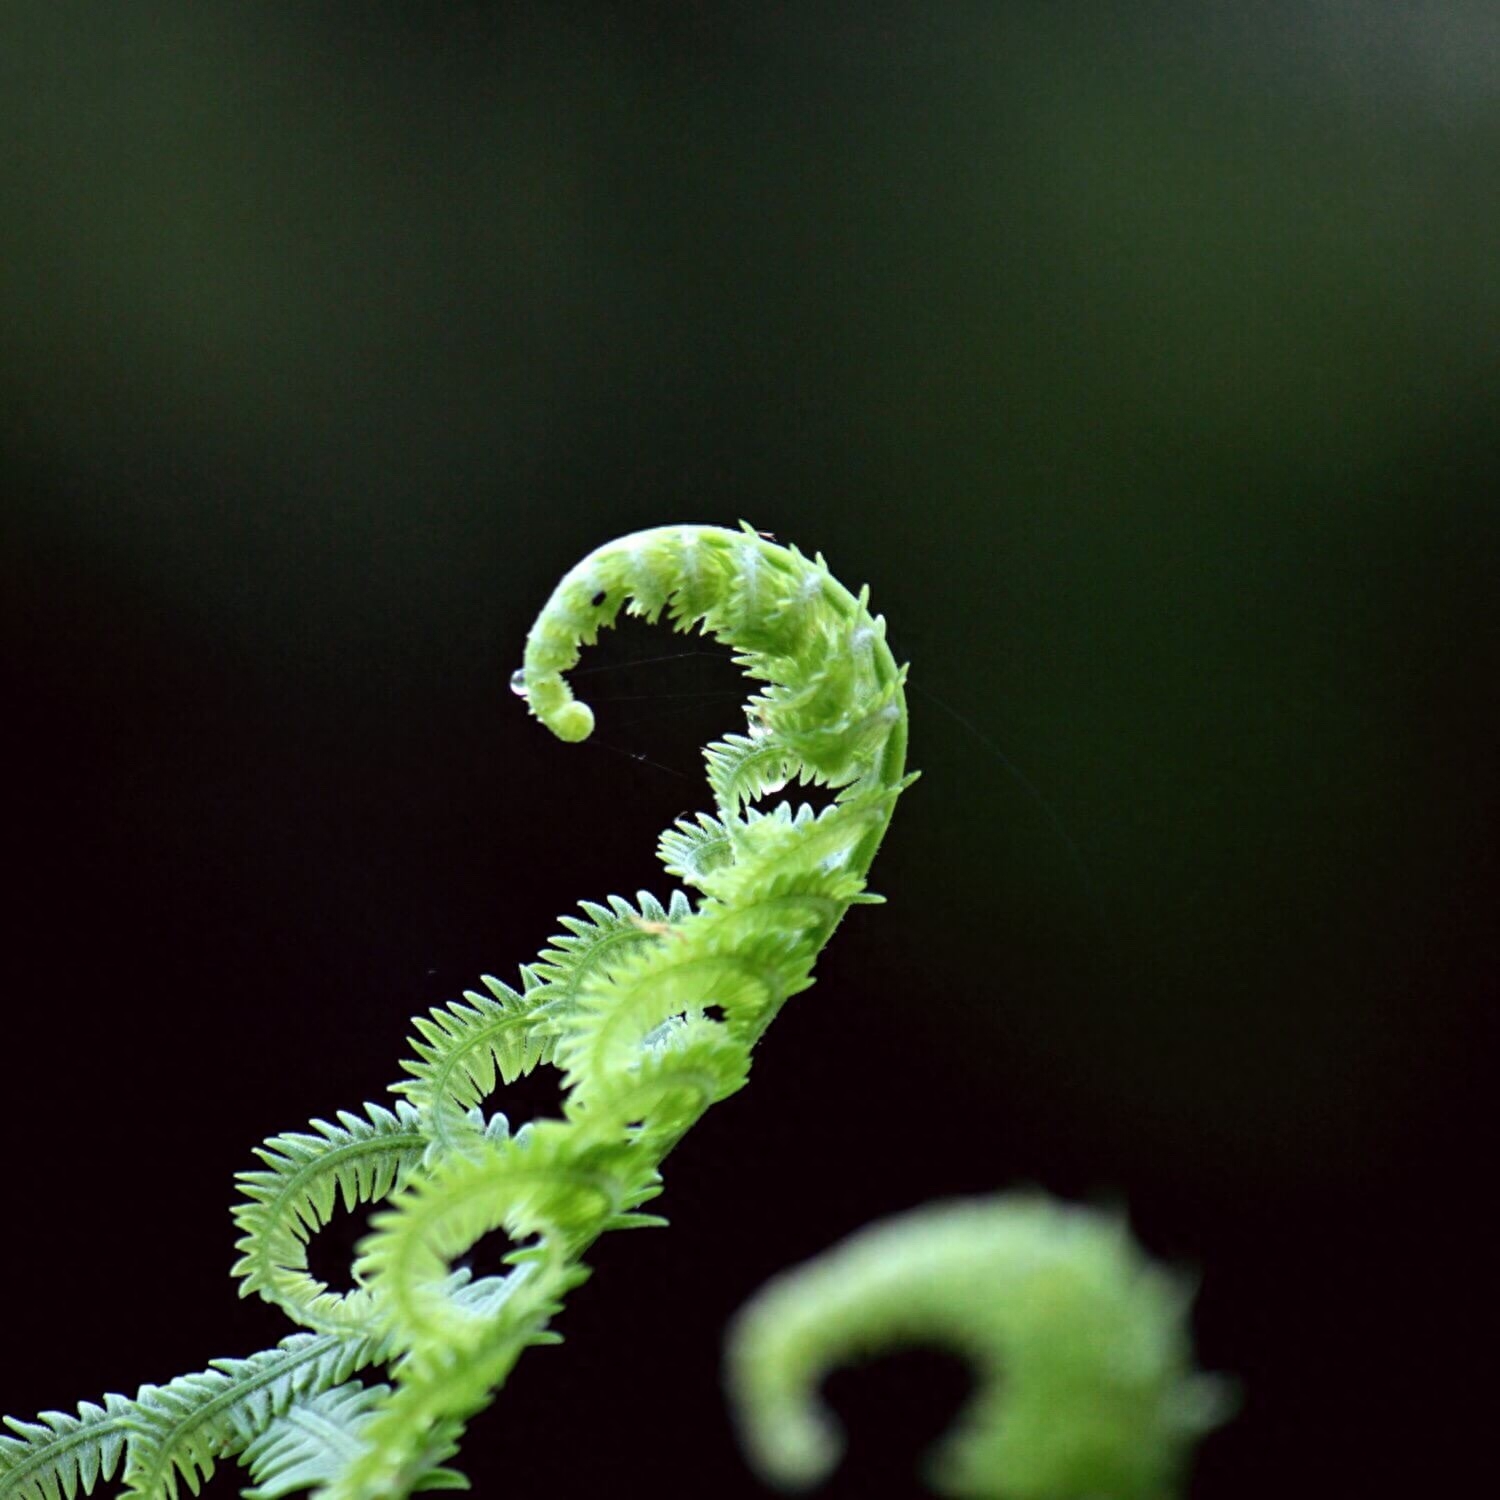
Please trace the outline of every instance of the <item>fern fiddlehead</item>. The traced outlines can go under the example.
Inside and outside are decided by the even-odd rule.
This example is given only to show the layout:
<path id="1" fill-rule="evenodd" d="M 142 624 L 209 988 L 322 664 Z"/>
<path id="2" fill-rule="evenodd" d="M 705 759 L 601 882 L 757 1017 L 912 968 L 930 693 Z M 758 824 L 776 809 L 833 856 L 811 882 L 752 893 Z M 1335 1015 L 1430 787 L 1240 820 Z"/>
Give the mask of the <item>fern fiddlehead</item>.
<path id="1" fill-rule="evenodd" d="M 328 1500 L 387 1500 L 460 1482 L 443 1464 L 468 1418 L 485 1406 L 526 1346 L 557 1341 L 548 1325 L 566 1293 L 588 1275 L 581 1257 L 603 1231 L 665 1222 L 638 1211 L 661 1190 L 660 1164 L 701 1113 L 745 1084 L 752 1048 L 788 998 L 809 986 L 816 956 L 852 903 L 871 900 L 863 883 L 906 777 L 904 678 L 885 641 L 884 622 L 814 559 L 751 532 L 679 525 L 638 533 L 602 547 L 567 573 L 535 621 L 514 687 L 559 739 L 586 739 L 594 720 L 564 675 L 622 610 L 727 642 L 758 689 L 747 704 L 748 733 L 728 735 L 705 752 L 715 811 L 680 821 L 660 839 L 663 864 L 699 894 L 586 906 L 522 973 L 519 991 L 495 981 L 420 1020 L 394 1110 L 373 1105 L 265 1143 L 261 1168 L 240 1175 L 240 1293 L 265 1296 L 309 1330 L 246 1360 L 215 1360 L 210 1370 L 67 1415 L 53 1412 L 0 1436 L 0 1500 L 71 1500 L 123 1465 L 130 1496 L 174 1500 L 181 1482 L 195 1493 L 220 1457 L 243 1455 L 264 1497 L 314 1483 Z M 387 1199 L 356 1256 L 354 1292 L 338 1296 L 308 1271 L 307 1244 L 342 1199 L 346 1207 Z M 515 1131 L 481 1106 L 493 1088 L 541 1065 L 562 1071 L 562 1114 Z M 452 1267 L 486 1234 L 500 1228 L 515 1244 L 502 1275 L 474 1279 Z M 793 778 L 835 791 L 828 808 L 752 805 Z M 391 1387 L 347 1386 L 360 1367 L 387 1363 Z"/>
<path id="2" fill-rule="evenodd" d="M 774 1278 L 739 1312 L 726 1343 L 726 1379 L 746 1452 L 764 1476 L 785 1488 L 802 1488 L 825 1478 L 838 1463 L 842 1437 L 816 1395 L 820 1379 L 848 1359 L 915 1342 L 946 1344 L 967 1358 L 975 1373 L 975 1389 L 964 1410 L 927 1465 L 933 1489 L 968 1500 L 1090 1500 L 1171 1500 L 1192 1443 L 1226 1415 L 1230 1402 L 1224 1380 L 1192 1373 L 1186 1326 L 1188 1287 L 1141 1255 L 1118 1219 L 1036 1196 L 1015 1193 L 935 1204 L 866 1227 L 814 1260 Z"/>

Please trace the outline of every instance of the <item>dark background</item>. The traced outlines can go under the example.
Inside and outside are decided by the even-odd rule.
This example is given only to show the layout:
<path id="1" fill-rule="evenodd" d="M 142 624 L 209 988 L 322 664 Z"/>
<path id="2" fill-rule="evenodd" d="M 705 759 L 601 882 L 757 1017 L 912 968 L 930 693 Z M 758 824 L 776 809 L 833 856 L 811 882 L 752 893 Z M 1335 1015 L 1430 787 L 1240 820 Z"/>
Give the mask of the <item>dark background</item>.
<path id="1" fill-rule="evenodd" d="M 1242 1381 L 1243 1414 L 1202 1448 L 1193 1496 L 1426 1494 L 1451 1487 L 1489 1285 L 1479 1150 L 1495 895 L 1499 21 L 1489 4 L 885 4 L 560 6 L 83 4 L 12 0 L 0 22 L 0 586 L 9 795 L 1 1410 L 26 1415 L 263 1347 L 288 1327 L 231 1288 L 230 1179 L 261 1137 L 375 1098 L 396 1078 L 408 1016 L 531 958 L 575 900 L 668 885 L 651 854 L 657 829 L 707 800 L 695 747 L 738 722 L 733 671 L 708 654 L 631 668 L 681 643 L 635 626 L 592 658 L 597 742 L 559 745 L 504 690 L 531 618 L 562 571 L 615 533 L 668 521 L 752 521 L 868 583 L 912 672 L 912 764 L 921 768 L 872 875 L 889 906 L 855 912 L 759 1051 L 751 1086 L 708 1117 L 668 1164 L 667 1230 L 604 1241 L 560 1323 L 566 1346 L 530 1354 L 463 1454 L 480 1493 L 751 1495 L 716 1389 L 721 1325 L 762 1279 L 872 1218 L 941 1195 L 1025 1183 L 1127 1210 L 1150 1250 L 1197 1273 L 1200 1360 Z M 834 1381 L 856 1441 L 832 1495 L 916 1494 L 911 1463 L 963 1390 L 956 1365 L 916 1355 Z M 515 1121 L 549 1105 L 540 1083 L 509 1103 Z"/>

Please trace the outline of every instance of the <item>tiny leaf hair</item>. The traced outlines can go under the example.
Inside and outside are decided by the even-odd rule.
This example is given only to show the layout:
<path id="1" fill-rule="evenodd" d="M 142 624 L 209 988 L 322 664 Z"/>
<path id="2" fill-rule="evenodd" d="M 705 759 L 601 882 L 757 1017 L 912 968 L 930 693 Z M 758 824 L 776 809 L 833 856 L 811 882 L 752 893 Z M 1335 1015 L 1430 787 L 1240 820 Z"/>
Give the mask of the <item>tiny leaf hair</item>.
<path id="1" fill-rule="evenodd" d="M 215 1359 L 204 1372 L 21 1423 L 0 1434 L 0 1500 L 72 1500 L 123 1469 L 126 1494 L 136 1500 L 176 1500 L 183 1486 L 195 1495 L 220 1459 L 237 1456 L 249 1467 L 257 1500 L 311 1487 L 326 1500 L 386 1500 L 466 1482 L 446 1465 L 468 1419 L 488 1404 L 526 1347 L 559 1341 L 549 1326 L 568 1291 L 589 1275 L 582 1258 L 601 1232 L 665 1223 L 638 1210 L 660 1192 L 663 1159 L 705 1110 L 745 1085 L 753 1048 L 788 998 L 810 986 L 815 959 L 851 905 L 868 899 L 866 875 L 907 777 L 904 680 L 866 595 L 846 590 L 823 563 L 750 530 L 680 525 L 639 532 L 599 548 L 565 575 L 535 621 L 513 687 L 557 738 L 577 743 L 593 730 L 593 712 L 574 697 L 565 675 L 622 611 L 727 642 L 757 688 L 746 707 L 748 733 L 728 735 L 705 751 L 714 811 L 678 821 L 659 841 L 664 865 L 695 892 L 584 904 L 511 986 L 495 980 L 418 1020 L 392 1108 L 373 1103 L 265 1142 L 257 1168 L 239 1174 L 239 1291 L 269 1299 L 304 1329 L 248 1359 Z M 383 1203 L 355 1255 L 353 1292 L 337 1295 L 308 1269 L 308 1245 L 339 1204 Z M 484 1113 L 491 1091 L 543 1065 L 561 1070 L 561 1115 L 511 1130 L 503 1113 Z M 514 1243 L 503 1274 L 475 1277 L 454 1264 L 497 1228 Z M 827 808 L 752 805 L 791 780 L 832 789 Z M 384 1364 L 390 1384 L 350 1383 L 361 1368 Z"/>
<path id="2" fill-rule="evenodd" d="M 800 1489 L 820 1482 L 836 1467 L 844 1445 L 837 1426 L 816 1395 L 821 1379 L 849 1359 L 917 1343 L 946 1345 L 967 1358 L 976 1376 L 972 1397 L 927 1464 L 927 1479 L 939 1493 L 974 1500 L 1090 1500 L 1172 1500 L 1192 1443 L 1228 1410 L 1227 1386 L 1221 1379 L 1192 1374 L 1186 1324 L 1189 1289 L 1180 1279 L 1145 1260 L 1118 1219 L 1037 1196 L 1015 1193 L 934 1204 L 865 1227 L 816 1259 L 773 1278 L 736 1316 L 726 1343 L 726 1380 L 745 1452 L 762 1476 L 783 1488 Z"/>

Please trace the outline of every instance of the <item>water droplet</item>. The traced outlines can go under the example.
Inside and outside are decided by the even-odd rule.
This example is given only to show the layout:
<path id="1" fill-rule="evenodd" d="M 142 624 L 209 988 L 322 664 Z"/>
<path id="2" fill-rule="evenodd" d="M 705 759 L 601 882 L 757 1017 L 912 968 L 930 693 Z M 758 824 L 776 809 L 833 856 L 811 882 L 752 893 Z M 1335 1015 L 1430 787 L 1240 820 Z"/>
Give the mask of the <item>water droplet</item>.
<path id="1" fill-rule="evenodd" d="M 518 668 L 511 676 L 509 683 L 511 691 L 518 696 L 525 697 L 527 692 L 527 686 L 524 668 Z"/>

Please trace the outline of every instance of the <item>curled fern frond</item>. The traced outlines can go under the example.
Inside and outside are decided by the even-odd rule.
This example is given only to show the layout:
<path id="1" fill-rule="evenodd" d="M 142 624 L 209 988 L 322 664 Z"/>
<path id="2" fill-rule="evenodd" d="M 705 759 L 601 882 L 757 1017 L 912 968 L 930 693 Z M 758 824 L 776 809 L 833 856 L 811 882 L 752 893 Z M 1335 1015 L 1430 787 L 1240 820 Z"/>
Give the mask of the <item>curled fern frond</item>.
<path id="1" fill-rule="evenodd" d="M 683 921 L 691 914 L 691 906 L 684 892 L 674 890 L 665 907 L 647 891 L 639 891 L 636 906 L 618 896 L 610 896 L 607 905 L 586 901 L 579 904 L 587 920 L 565 915 L 559 919 L 566 932 L 552 938 L 529 969 L 544 982 L 543 996 L 551 1024 L 549 1030 L 554 1037 L 576 1007 L 581 990 L 590 982 L 645 947 L 665 929 Z"/>
<path id="2" fill-rule="evenodd" d="M 137 1500 L 177 1500 L 182 1485 L 195 1493 L 220 1458 L 246 1452 L 265 1500 L 314 1483 L 321 1500 L 398 1500 L 434 1480 L 465 1422 L 488 1404 L 525 1348 L 557 1342 L 550 1325 L 568 1291 L 589 1275 L 582 1259 L 600 1233 L 666 1222 L 639 1210 L 661 1191 L 660 1164 L 701 1113 L 745 1084 L 754 1046 L 787 999 L 809 987 L 817 955 L 850 906 L 869 898 L 863 882 L 903 786 L 906 726 L 901 670 L 885 643 L 883 622 L 815 560 L 751 532 L 682 525 L 637 533 L 600 548 L 567 573 L 536 619 L 514 687 L 556 736 L 576 743 L 592 732 L 593 712 L 575 699 L 564 675 L 621 611 L 718 637 L 753 681 L 745 735 L 729 735 L 706 752 L 714 812 L 678 822 L 659 841 L 664 864 L 701 894 L 587 903 L 520 973 L 520 991 L 494 980 L 418 1020 L 397 1102 L 272 1138 L 259 1151 L 263 1167 L 239 1176 L 240 1292 L 261 1294 L 313 1330 L 246 1360 L 213 1360 L 209 1369 L 67 1417 L 52 1413 L 0 1440 L 0 1500 L 69 1500 L 125 1460 L 125 1482 Z M 342 1199 L 346 1207 L 389 1199 L 357 1253 L 354 1291 L 338 1296 L 308 1271 L 308 1244 Z M 562 1071 L 562 1118 L 535 1120 L 511 1135 L 505 1117 L 479 1108 L 494 1089 L 544 1065 Z M 484 1235 L 500 1228 L 514 1241 L 502 1275 L 471 1276 L 459 1263 Z M 831 787 L 835 803 L 823 812 L 753 804 L 789 781 Z M 340 1390 L 357 1367 L 389 1361 L 391 1386 Z"/>
<path id="3" fill-rule="evenodd" d="M 696 887 L 701 887 L 705 878 L 734 858 L 733 844 L 726 828 L 719 820 L 706 813 L 698 813 L 693 820 L 683 817 L 659 836 L 658 854 L 668 872 Z"/>
<path id="4" fill-rule="evenodd" d="M 565 1074 L 570 1112 L 604 1110 L 633 1079 L 631 1073 L 650 1037 L 674 1017 L 701 1018 L 707 1005 L 718 1006 L 743 1042 L 765 1023 L 781 1001 L 809 983 L 810 960 L 777 931 L 760 931 L 738 943 L 726 929 L 732 913 L 706 906 L 675 930 L 678 935 L 627 961 L 608 981 L 583 992 L 577 1014 L 559 1042 L 558 1057 Z"/>
<path id="5" fill-rule="evenodd" d="M 337 1124 L 315 1119 L 309 1131 L 277 1135 L 255 1150 L 266 1166 L 236 1175 L 245 1199 L 231 1211 L 242 1236 L 235 1245 L 242 1254 L 230 1273 L 241 1278 L 240 1296 L 256 1293 L 283 1308 L 296 1322 L 319 1331 L 370 1331 L 374 1326 L 370 1297 L 361 1290 L 337 1295 L 308 1271 L 309 1239 L 330 1220 L 340 1197 L 346 1210 L 384 1198 L 423 1155 L 427 1146 L 418 1110 L 402 1100 L 393 1111 L 367 1103 L 365 1117 L 341 1110 Z"/>
<path id="6" fill-rule="evenodd" d="M 756 737 L 731 734 L 709 745 L 704 752 L 710 786 L 717 805 L 730 820 L 746 805 L 781 789 L 797 770 L 798 762 L 790 746 L 778 735 L 764 732 Z"/>
<path id="7" fill-rule="evenodd" d="M 591 1242 L 611 1217 L 637 1205 L 647 1184 L 630 1182 L 641 1169 L 622 1144 L 597 1142 L 585 1147 L 572 1127 L 561 1121 L 541 1121 L 507 1142 L 490 1143 L 485 1151 L 446 1156 L 433 1169 L 412 1180 L 386 1211 L 372 1219 L 372 1234 L 361 1243 L 355 1274 L 379 1298 L 394 1342 L 421 1358 L 435 1350 L 474 1344 L 508 1327 L 521 1337 L 541 1326 L 533 1321 L 537 1307 L 551 1303 L 564 1284 L 573 1284 L 576 1247 Z M 451 1266 L 484 1235 L 502 1228 L 517 1246 L 507 1258 L 512 1287 L 493 1316 L 454 1294 L 447 1283 Z"/>
<path id="8" fill-rule="evenodd" d="M 567 915 L 559 919 L 564 932 L 554 937 L 522 972 L 524 989 L 519 993 L 489 976 L 483 980 L 491 995 L 465 992 L 464 1003 L 452 1002 L 413 1022 L 421 1038 L 411 1044 L 416 1060 L 401 1063 L 412 1078 L 394 1086 L 424 1113 L 428 1133 L 436 1150 L 454 1150 L 473 1134 L 466 1126 L 466 1113 L 494 1090 L 497 1079 L 507 1084 L 552 1060 L 559 1028 L 576 1007 L 579 991 L 591 978 L 648 943 L 655 933 L 690 916 L 691 908 L 683 892 L 674 892 L 665 906 L 648 892 L 640 891 L 635 905 L 615 895 L 606 903 L 580 902 L 583 918 Z"/>
<path id="9" fill-rule="evenodd" d="M 641 1056 L 619 1077 L 607 1095 L 589 1100 L 569 1098 L 570 1117 L 610 1133 L 623 1123 L 631 1143 L 654 1160 L 661 1160 L 707 1109 L 743 1087 L 748 1080 L 748 1060 L 745 1049 L 720 1023 L 704 1016 L 673 1017 L 643 1041 Z M 606 1227 L 617 1227 L 621 1221 L 617 1215 Z"/>
<path id="10" fill-rule="evenodd" d="M 402 1060 L 401 1067 L 412 1076 L 392 1087 L 420 1111 L 430 1144 L 429 1156 L 471 1142 L 479 1126 L 471 1112 L 494 1090 L 497 1077 L 509 1084 L 550 1059 L 551 1039 L 538 1021 L 546 992 L 534 971 L 523 970 L 523 990 L 518 992 L 489 975 L 481 979 L 489 994 L 466 990 L 462 1002 L 452 1002 L 412 1021 L 419 1039 L 409 1042 L 416 1060 Z"/>
<path id="11" fill-rule="evenodd" d="M 1005 1195 L 932 1205 L 865 1228 L 820 1257 L 773 1280 L 742 1309 L 729 1334 L 725 1373 L 747 1454 L 766 1479 L 790 1489 L 817 1484 L 838 1464 L 843 1438 L 816 1393 L 827 1373 L 849 1359 L 916 1342 L 947 1344 L 970 1360 L 978 1382 L 970 1402 L 928 1465 L 931 1485 L 945 1495 L 1013 1500 L 1166 1500 L 1175 1495 L 1191 1445 L 1227 1411 L 1224 1382 L 1193 1373 L 1185 1322 L 1190 1293 L 1183 1281 L 1145 1260 L 1120 1220 L 1032 1195 Z"/>

